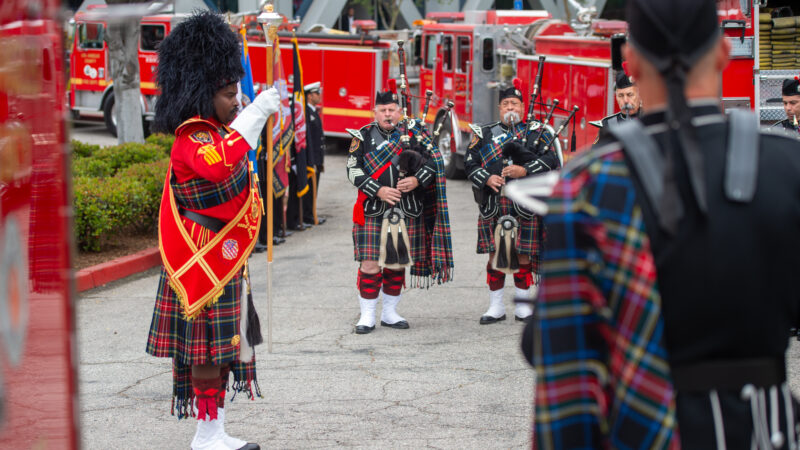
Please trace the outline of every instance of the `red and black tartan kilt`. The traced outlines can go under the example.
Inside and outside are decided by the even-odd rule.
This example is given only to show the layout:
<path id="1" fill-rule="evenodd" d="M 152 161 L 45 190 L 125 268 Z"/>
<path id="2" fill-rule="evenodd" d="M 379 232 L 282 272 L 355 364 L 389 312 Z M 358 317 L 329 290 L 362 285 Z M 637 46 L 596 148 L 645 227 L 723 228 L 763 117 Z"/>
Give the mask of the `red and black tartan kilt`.
<path id="1" fill-rule="evenodd" d="M 185 365 L 194 365 L 211 363 L 215 365 L 227 364 L 239 359 L 239 326 L 243 278 L 241 271 L 225 287 L 223 293 L 216 302 L 208 306 L 192 319 L 186 319 L 178 297 L 169 285 L 167 273 L 162 267 L 153 315 L 147 343 L 147 354 L 158 357 L 170 357 Z"/>
<path id="2" fill-rule="evenodd" d="M 542 243 L 540 237 L 540 233 L 542 229 L 541 217 L 535 216 L 531 219 L 527 219 L 522 217 L 514 210 L 512 201 L 506 197 L 502 196 L 499 203 L 499 211 L 497 215 L 490 219 L 485 219 L 479 215 L 478 220 L 478 232 L 477 253 L 482 254 L 495 252 L 494 239 L 494 231 L 497 224 L 497 220 L 504 215 L 510 215 L 516 218 L 520 224 L 520 230 L 516 245 L 517 252 L 522 255 L 527 255 L 533 257 L 538 256 Z"/>
<path id="3" fill-rule="evenodd" d="M 383 217 L 379 216 L 377 217 L 365 217 L 365 224 L 361 225 L 354 223 L 352 232 L 354 247 L 354 259 L 357 261 L 378 261 L 380 256 L 380 234 Z M 421 218 L 415 218 L 406 216 L 405 220 L 411 246 L 410 250 L 412 259 L 416 261 L 425 260 L 425 247 L 423 227 Z"/>

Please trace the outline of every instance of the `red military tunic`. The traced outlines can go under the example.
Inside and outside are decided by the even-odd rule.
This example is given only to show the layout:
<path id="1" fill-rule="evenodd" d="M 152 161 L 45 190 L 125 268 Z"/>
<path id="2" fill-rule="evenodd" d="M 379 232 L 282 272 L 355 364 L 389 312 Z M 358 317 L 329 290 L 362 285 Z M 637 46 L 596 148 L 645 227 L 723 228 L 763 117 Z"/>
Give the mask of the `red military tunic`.
<path id="1" fill-rule="evenodd" d="M 237 162 L 245 157 L 250 147 L 240 134 L 214 119 L 204 119 L 196 117 L 183 122 L 176 130 L 176 139 L 171 152 L 172 169 L 178 183 L 183 183 L 190 180 L 200 178 L 216 183 L 221 182 L 230 177 Z M 246 189 L 233 200 L 211 208 L 193 211 L 225 221 L 230 221 L 243 206 L 249 197 Z"/>

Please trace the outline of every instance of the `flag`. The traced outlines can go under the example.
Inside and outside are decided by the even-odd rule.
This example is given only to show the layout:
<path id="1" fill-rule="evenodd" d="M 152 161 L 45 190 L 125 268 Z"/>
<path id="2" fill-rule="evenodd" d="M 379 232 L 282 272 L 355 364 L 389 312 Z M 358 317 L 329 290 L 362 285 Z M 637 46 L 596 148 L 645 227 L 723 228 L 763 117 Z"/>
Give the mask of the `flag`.
<path id="1" fill-rule="evenodd" d="M 294 127 L 291 114 L 291 104 L 287 81 L 280 54 L 279 41 L 277 36 L 274 43 L 273 64 L 273 71 L 274 85 L 280 94 L 281 102 L 281 108 L 273 126 L 273 164 L 274 171 L 273 186 L 276 199 L 284 194 L 288 186 L 288 174 L 290 169 L 287 149 L 289 149 L 294 138 Z"/>
<path id="2" fill-rule="evenodd" d="M 241 87 L 243 95 L 246 95 L 251 103 L 255 98 L 255 93 L 248 47 L 246 36 L 246 30 L 243 23 L 239 30 L 242 39 L 240 56 L 244 72 L 244 76 L 241 80 Z"/>
<path id="3" fill-rule="evenodd" d="M 293 92 L 291 104 L 294 126 L 293 165 L 296 170 L 297 186 L 297 194 L 299 198 L 307 193 L 309 188 L 307 177 L 307 163 L 305 109 L 306 104 L 303 87 L 302 66 L 299 53 L 299 45 L 296 37 L 292 37 L 293 51 Z"/>

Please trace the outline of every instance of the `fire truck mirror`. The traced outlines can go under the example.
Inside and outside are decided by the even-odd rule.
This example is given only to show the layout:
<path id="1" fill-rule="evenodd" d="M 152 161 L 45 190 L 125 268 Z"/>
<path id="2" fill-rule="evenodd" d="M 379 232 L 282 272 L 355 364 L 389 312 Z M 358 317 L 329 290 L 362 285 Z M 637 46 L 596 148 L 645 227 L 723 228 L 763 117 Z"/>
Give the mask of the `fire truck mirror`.
<path id="1" fill-rule="evenodd" d="M 622 47 L 626 42 L 626 35 L 621 33 L 620 34 L 616 34 L 611 37 L 611 56 L 612 68 L 616 71 L 622 71 L 623 69 L 622 62 L 623 64 Z"/>

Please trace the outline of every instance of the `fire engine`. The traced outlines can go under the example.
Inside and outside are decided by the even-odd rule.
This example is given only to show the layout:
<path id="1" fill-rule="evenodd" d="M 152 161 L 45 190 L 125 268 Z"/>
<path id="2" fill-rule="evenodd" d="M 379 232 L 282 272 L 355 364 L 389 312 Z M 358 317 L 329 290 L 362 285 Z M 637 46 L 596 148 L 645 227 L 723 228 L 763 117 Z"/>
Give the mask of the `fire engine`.
<path id="1" fill-rule="evenodd" d="M 71 247 L 71 199 L 69 193 L 69 162 L 64 118 L 66 114 L 62 38 L 59 16 L 61 1 L 40 0 L 34 4 L 28 0 L 5 0 L 0 11 L 0 448 L 78 448 L 75 333 L 73 295 L 70 269 Z"/>
<path id="2" fill-rule="evenodd" d="M 322 84 L 322 118 L 327 136 L 347 137 L 346 128 L 359 128 L 372 118 L 371 103 L 375 92 L 386 88 L 388 79 L 397 74 L 396 39 L 404 39 L 404 31 L 381 35 L 372 31 L 371 21 L 364 21 L 364 32 L 358 35 L 318 32 L 297 34 L 305 84 L 319 80 Z M 69 103 L 74 116 L 84 112 L 102 112 L 108 130 L 116 136 L 114 108 L 115 102 L 109 68 L 108 48 L 104 38 L 106 24 L 100 20 L 91 20 L 91 13 L 104 5 L 85 5 L 74 17 L 75 32 L 70 57 L 70 88 Z M 155 69 L 158 64 L 156 46 L 186 14 L 169 13 L 142 18 L 140 28 L 139 58 L 141 105 L 145 122 L 151 121 L 158 92 L 155 83 Z M 248 27 L 248 45 L 254 81 L 258 91 L 266 82 L 266 48 L 254 14 L 231 16 L 233 26 L 243 23 Z M 291 32 L 292 24 L 287 22 L 279 34 L 282 62 L 291 89 L 293 75 Z"/>
<path id="3" fill-rule="evenodd" d="M 565 159 L 571 156 L 567 149 L 588 147 L 595 139 L 598 130 L 588 123 L 619 111 L 613 92 L 614 72 L 622 69 L 621 61 L 612 59 L 612 36 L 625 32 L 628 26 L 623 22 L 600 17 L 623 17 L 624 2 L 615 2 L 616 10 L 605 11 L 605 0 L 594 1 L 594 7 L 583 7 L 574 1 L 550 0 L 542 2 L 548 11 L 484 11 L 429 14 L 416 31 L 414 37 L 419 52 L 413 63 L 419 66 L 420 77 L 419 94 L 430 88 L 434 93 L 434 104 L 438 106 L 448 99 L 457 103 L 452 119 L 446 123 L 439 142 L 446 164 L 448 177 L 463 176 L 463 159 L 469 139 L 468 123 L 485 123 L 497 120 L 497 87 L 509 85 L 514 77 L 522 80 L 523 96 L 527 100 L 538 69 L 539 56 L 546 58 L 541 89 L 542 99 L 547 102 L 557 99 L 566 110 L 579 105 L 573 133 L 572 126 L 560 136 Z M 759 65 L 759 13 L 768 8 L 788 6 L 791 2 L 784 0 L 718 0 L 720 24 L 725 36 L 732 44 L 731 63 L 724 73 L 722 95 L 724 108 L 748 108 L 756 110 L 762 121 L 774 121 L 783 118 L 780 89 L 782 79 L 797 75 L 800 70 L 760 70 Z M 567 113 L 555 113 L 553 123 L 556 127 L 567 117 Z M 442 113 L 428 113 L 438 121 Z"/>

